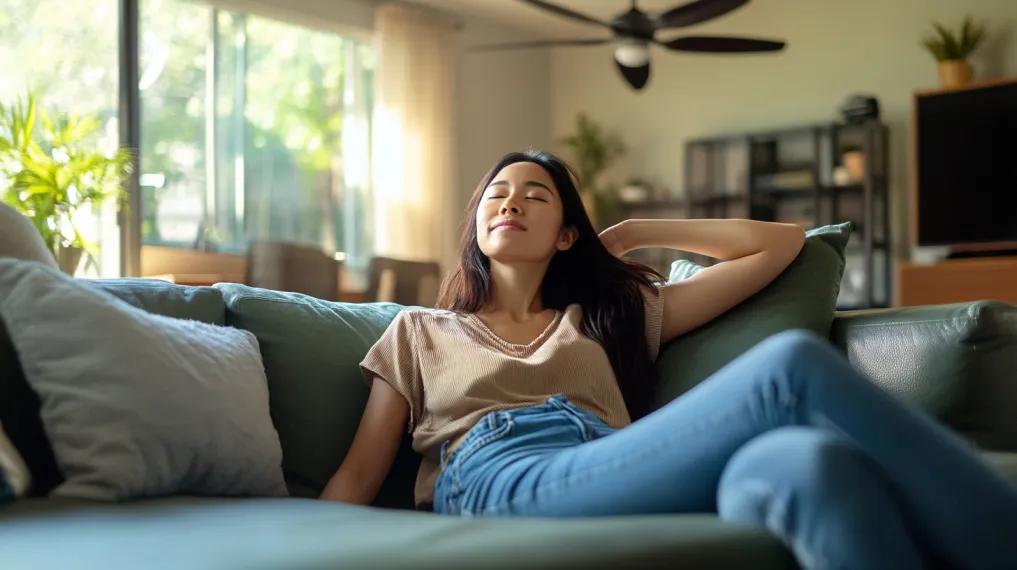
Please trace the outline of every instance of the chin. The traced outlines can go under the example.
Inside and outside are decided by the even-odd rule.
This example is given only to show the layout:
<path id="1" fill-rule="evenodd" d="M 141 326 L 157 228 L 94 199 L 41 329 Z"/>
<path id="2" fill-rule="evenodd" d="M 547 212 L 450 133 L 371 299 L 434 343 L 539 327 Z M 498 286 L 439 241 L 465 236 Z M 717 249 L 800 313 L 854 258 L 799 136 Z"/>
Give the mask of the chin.
<path id="1" fill-rule="evenodd" d="M 515 262 L 538 262 L 543 261 L 546 257 L 535 254 L 533 247 L 525 247 L 497 248 L 485 253 L 490 260 L 506 263 Z"/>

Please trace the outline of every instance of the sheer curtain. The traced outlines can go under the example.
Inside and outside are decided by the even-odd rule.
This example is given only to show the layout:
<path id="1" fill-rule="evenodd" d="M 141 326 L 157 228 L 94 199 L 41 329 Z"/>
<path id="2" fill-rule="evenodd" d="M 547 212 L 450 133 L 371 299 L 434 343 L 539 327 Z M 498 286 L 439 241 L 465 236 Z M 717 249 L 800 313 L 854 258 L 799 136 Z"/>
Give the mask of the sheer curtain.
<path id="1" fill-rule="evenodd" d="M 460 214 L 455 194 L 454 119 L 455 55 L 453 22 L 431 11 L 401 4 L 388 4 L 378 8 L 375 19 L 377 60 L 376 66 L 372 156 L 373 162 L 374 242 L 376 255 L 439 262 L 444 273 L 453 267 Z"/>

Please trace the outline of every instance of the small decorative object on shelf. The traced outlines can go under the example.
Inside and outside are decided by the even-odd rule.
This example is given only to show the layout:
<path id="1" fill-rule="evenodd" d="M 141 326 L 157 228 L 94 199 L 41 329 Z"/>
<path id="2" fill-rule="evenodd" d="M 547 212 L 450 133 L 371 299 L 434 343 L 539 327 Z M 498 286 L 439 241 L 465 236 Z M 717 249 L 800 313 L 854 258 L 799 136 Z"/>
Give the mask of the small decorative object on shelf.
<path id="1" fill-rule="evenodd" d="M 936 21 L 932 23 L 935 33 L 922 40 L 923 46 L 931 53 L 938 63 L 938 71 L 942 87 L 947 89 L 961 87 L 971 83 L 973 74 L 972 66 L 967 60 L 968 56 L 978 47 L 984 37 L 985 26 L 974 23 L 971 16 L 966 16 L 959 31 L 955 34 Z"/>
<path id="2" fill-rule="evenodd" d="M 851 95 L 840 107 L 839 110 L 844 123 L 849 124 L 857 124 L 866 122 L 870 120 L 879 119 L 880 113 L 878 100 L 875 96 L 862 94 Z"/>
<path id="3" fill-rule="evenodd" d="M 647 184 L 640 180 L 635 178 L 629 180 L 628 183 L 619 190 L 619 198 L 622 202 L 629 203 L 636 203 L 645 201 L 651 197 L 651 189 Z"/>
<path id="4" fill-rule="evenodd" d="M 860 146 L 856 145 L 847 145 L 841 149 L 842 154 L 841 157 L 844 168 L 847 174 L 847 184 L 861 182 L 865 176 L 865 154 Z"/>

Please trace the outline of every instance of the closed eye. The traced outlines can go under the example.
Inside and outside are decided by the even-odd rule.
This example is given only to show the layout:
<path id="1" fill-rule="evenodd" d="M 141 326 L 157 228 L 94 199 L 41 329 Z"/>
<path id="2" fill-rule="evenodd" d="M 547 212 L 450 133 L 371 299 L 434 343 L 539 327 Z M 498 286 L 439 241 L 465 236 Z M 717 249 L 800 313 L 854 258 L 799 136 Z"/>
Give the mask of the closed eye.
<path id="1" fill-rule="evenodd" d="M 532 199 L 545 202 L 549 202 L 548 200 L 538 197 L 534 196 L 530 196 L 526 198 L 528 199 Z M 504 196 L 490 196 L 486 199 L 504 198 Z"/>

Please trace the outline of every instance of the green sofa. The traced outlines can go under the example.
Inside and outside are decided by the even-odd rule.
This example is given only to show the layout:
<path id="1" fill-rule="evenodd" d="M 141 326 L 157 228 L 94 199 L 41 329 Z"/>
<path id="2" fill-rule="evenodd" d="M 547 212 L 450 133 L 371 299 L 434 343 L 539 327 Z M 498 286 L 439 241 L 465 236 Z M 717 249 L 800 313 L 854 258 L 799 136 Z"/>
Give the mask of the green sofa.
<path id="1" fill-rule="evenodd" d="M 265 498 L 173 496 L 112 504 L 49 498 L 43 494 L 60 479 L 38 418 L 38 401 L 25 382 L 5 331 L 0 326 L 0 421 L 29 464 L 36 482 L 36 495 L 0 506 L 0 568 L 471 568 L 795 568 L 795 562 L 785 546 L 760 527 L 727 523 L 708 513 L 577 519 L 463 519 L 412 510 L 412 484 L 418 461 L 407 437 L 374 506 L 366 507 L 314 500 L 352 439 L 368 392 L 355 365 L 401 307 L 388 302 L 354 305 L 326 303 L 300 296 L 231 285 L 184 287 L 155 281 L 127 279 L 89 282 L 151 312 L 246 328 L 258 336 L 269 382 L 273 419 L 283 446 L 285 474 L 292 498 Z M 829 339 L 880 386 L 936 416 L 984 450 L 985 457 L 1017 480 L 1017 307 L 1000 302 L 982 301 L 958 304 L 836 313 Z"/>

